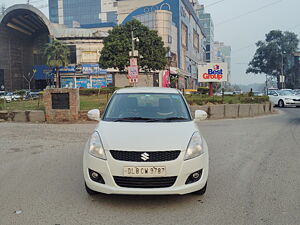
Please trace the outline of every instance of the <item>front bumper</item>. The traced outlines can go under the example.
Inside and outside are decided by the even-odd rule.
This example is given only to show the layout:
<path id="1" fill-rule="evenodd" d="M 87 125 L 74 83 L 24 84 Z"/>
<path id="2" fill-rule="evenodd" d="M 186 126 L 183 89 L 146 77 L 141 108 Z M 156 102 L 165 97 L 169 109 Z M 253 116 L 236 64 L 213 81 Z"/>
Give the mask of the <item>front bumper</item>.
<path id="1" fill-rule="evenodd" d="M 300 101 L 296 101 L 291 99 L 289 100 L 285 100 L 285 105 L 292 106 L 300 106 Z"/>
<path id="2" fill-rule="evenodd" d="M 140 195 L 168 195 L 177 194 L 181 195 L 197 191 L 203 188 L 207 182 L 208 174 L 208 155 L 207 146 L 205 142 L 205 153 L 200 156 L 190 160 L 185 161 L 183 160 L 185 152 L 183 150 L 175 161 L 157 162 L 129 162 L 114 160 L 108 150 L 106 153 L 107 160 L 102 160 L 94 157 L 89 154 L 85 148 L 83 163 L 83 170 L 85 182 L 89 188 L 95 191 L 107 194 L 117 194 Z M 113 177 L 116 176 L 123 176 L 123 168 L 127 166 L 165 166 L 167 172 L 166 176 L 169 177 L 177 176 L 175 183 L 171 187 L 161 188 L 135 188 L 121 187 L 117 185 Z M 189 184 L 185 184 L 189 176 L 194 172 L 198 171 L 202 169 L 202 174 L 200 180 L 194 183 Z M 97 172 L 103 177 L 105 184 L 98 183 L 91 180 L 88 171 L 90 169 Z"/>

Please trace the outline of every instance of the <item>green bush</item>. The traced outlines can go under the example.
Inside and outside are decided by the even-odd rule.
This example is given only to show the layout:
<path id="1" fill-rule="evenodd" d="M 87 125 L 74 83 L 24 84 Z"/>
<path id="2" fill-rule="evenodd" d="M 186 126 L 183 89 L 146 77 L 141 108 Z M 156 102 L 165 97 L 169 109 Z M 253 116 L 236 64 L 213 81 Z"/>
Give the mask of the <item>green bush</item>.
<path id="1" fill-rule="evenodd" d="M 80 89 L 79 90 L 80 95 L 90 96 L 94 95 L 103 94 L 111 94 L 117 90 L 119 88 L 115 87 L 106 87 L 104 88 L 99 89 L 101 90 L 94 88 L 88 88 L 90 89 L 86 88 Z"/>
<path id="2" fill-rule="evenodd" d="M 225 97 L 223 98 L 220 96 L 213 96 L 211 97 L 207 95 L 198 95 L 195 94 L 191 95 L 186 95 L 185 97 L 187 101 L 190 105 L 204 105 L 209 103 L 214 104 L 255 104 L 262 103 L 270 101 L 269 100 L 268 96 L 258 96 L 250 97 L 247 95 L 223 96 Z"/>

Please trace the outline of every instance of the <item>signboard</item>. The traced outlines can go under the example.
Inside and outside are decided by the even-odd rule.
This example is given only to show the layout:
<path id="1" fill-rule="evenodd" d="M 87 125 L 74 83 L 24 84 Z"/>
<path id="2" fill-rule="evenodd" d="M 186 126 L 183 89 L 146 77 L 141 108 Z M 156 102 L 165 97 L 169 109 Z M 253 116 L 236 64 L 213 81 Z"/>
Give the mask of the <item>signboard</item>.
<path id="1" fill-rule="evenodd" d="M 76 88 L 90 88 L 90 80 L 87 78 L 76 78 Z"/>
<path id="2" fill-rule="evenodd" d="M 210 63 L 203 65 L 199 65 L 198 70 L 198 81 L 201 82 L 221 82 L 228 81 L 228 67 L 227 63 Z"/>
<path id="3" fill-rule="evenodd" d="M 130 66 L 137 66 L 137 58 L 130 58 Z"/>
<path id="4" fill-rule="evenodd" d="M 75 79 L 72 77 L 61 77 L 61 87 L 64 88 L 74 88 L 75 86 Z"/>
<path id="5" fill-rule="evenodd" d="M 128 69 L 128 75 L 129 79 L 137 79 L 139 74 L 138 66 L 129 66 Z"/>
<path id="6" fill-rule="evenodd" d="M 101 68 L 100 68 L 98 64 L 83 64 L 82 67 L 82 72 L 83 74 L 96 75 L 106 74 L 107 72 L 107 71 Z"/>
<path id="7" fill-rule="evenodd" d="M 92 88 L 100 88 L 107 87 L 107 82 L 105 77 L 98 77 L 96 78 L 92 78 Z"/>
<path id="8" fill-rule="evenodd" d="M 53 93 L 51 94 L 52 100 L 52 109 L 70 109 L 69 93 Z"/>

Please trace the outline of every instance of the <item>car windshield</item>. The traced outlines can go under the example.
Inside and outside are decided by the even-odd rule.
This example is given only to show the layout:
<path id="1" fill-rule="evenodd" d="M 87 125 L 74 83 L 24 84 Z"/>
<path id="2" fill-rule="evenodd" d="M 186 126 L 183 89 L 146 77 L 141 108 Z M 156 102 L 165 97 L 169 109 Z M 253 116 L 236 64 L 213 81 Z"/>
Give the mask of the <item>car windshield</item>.
<path id="1" fill-rule="evenodd" d="M 183 98 L 180 94 L 171 94 L 149 93 L 124 93 L 120 94 L 115 94 L 109 104 L 104 116 L 103 120 L 106 121 L 124 122 L 129 121 L 139 121 L 156 122 L 160 121 L 164 122 L 175 121 L 190 121 L 191 119 L 190 115 L 188 111 L 187 106 Z"/>
<path id="2" fill-rule="evenodd" d="M 278 91 L 279 95 L 284 96 L 293 95 L 295 94 L 291 91 L 287 90 L 280 90 Z"/>

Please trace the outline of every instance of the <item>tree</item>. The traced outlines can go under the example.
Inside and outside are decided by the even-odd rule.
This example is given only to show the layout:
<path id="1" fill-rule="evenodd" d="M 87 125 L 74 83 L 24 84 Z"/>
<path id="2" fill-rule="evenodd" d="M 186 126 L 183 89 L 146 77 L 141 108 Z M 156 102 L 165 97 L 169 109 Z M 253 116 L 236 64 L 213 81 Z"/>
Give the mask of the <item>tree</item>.
<path id="1" fill-rule="evenodd" d="M 47 44 L 46 45 L 44 52 L 44 56 L 45 55 L 47 59 L 46 63 L 48 67 L 55 68 L 56 70 L 56 88 L 59 88 L 60 86 L 60 75 L 59 71 L 60 67 L 63 67 L 68 65 L 69 61 L 69 57 L 70 53 L 69 48 L 64 45 L 59 41 L 57 40 L 53 40 L 53 41 Z"/>
<path id="2" fill-rule="evenodd" d="M 108 36 L 104 40 L 104 46 L 101 52 L 99 63 L 102 68 L 114 68 L 119 70 L 123 72 L 129 64 L 129 52 L 132 51 L 132 31 L 134 38 L 138 38 L 139 42 L 135 42 L 135 48 L 139 53 L 138 65 L 139 65 L 141 69 L 147 72 L 156 70 L 160 70 L 164 69 L 167 63 L 166 55 L 169 49 L 165 47 L 161 37 L 158 35 L 157 31 L 151 30 L 147 27 L 142 24 L 137 20 L 133 20 L 128 22 L 124 25 L 120 25 L 115 27 L 110 31 Z"/>
<path id="3" fill-rule="evenodd" d="M 255 54 L 253 58 L 250 62 L 246 73 L 250 73 L 261 74 L 261 73 L 272 76 L 277 78 L 277 83 L 279 87 L 279 78 L 282 73 L 287 77 L 290 73 L 290 68 L 287 67 L 288 57 L 292 55 L 296 51 L 298 47 L 299 41 L 296 34 L 291 32 L 284 32 L 277 30 L 271 30 L 266 36 L 265 41 L 259 41 L 256 43 L 257 49 Z"/>

